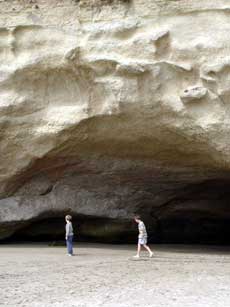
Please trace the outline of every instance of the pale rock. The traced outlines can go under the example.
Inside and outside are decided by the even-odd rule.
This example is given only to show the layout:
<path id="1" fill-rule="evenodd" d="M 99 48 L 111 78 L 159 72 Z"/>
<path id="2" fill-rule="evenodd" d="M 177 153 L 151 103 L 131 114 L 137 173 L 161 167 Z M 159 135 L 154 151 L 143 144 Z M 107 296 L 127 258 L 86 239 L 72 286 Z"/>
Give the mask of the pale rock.
<path id="1" fill-rule="evenodd" d="M 194 101 L 194 100 L 199 102 L 199 100 L 205 97 L 207 93 L 208 92 L 206 88 L 199 86 L 192 86 L 194 87 L 190 87 L 184 90 L 180 96 L 183 102 L 187 103 L 188 102 Z"/>
<path id="2" fill-rule="evenodd" d="M 150 231 L 160 238 L 190 238 L 205 237 L 205 230 L 210 236 L 225 230 L 224 221 L 230 217 L 229 209 L 230 127 L 229 123 L 230 111 L 230 37 L 230 2 L 226 0 L 213 1 L 207 0 L 176 1 L 160 0 L 112 0 L 74 1 L 70 0 L 26 1 L 0 1 L 0 196 L 0 237 L 7 237 L 37 221 L 45 222 L 44 217 L 57 219 L 60 226 L 62 216 L 67 212 L 79 215 L 79 219 L 87 221 L 85 235 L 103 240 L 104 236 L 120 242 L 123 231 L 129 238 L 130 219 L 134 212 L 144 213 L 150 225 Z M 201 228 L 202 217 L 208 228 Z M 99 231 L 94 233 L 92 224 Z"/>

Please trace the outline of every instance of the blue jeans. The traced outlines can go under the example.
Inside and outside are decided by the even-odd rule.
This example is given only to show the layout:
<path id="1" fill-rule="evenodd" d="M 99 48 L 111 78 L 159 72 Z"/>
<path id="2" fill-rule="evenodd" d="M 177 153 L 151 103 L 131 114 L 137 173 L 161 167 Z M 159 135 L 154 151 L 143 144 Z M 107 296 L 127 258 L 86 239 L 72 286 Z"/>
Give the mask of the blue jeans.
<path id="1" fill-rule="evenodd" d="M 67 237 L 66 244 L 68 252 L 68 254 L 73 254 L 73 235 L 71 235 Z"/>

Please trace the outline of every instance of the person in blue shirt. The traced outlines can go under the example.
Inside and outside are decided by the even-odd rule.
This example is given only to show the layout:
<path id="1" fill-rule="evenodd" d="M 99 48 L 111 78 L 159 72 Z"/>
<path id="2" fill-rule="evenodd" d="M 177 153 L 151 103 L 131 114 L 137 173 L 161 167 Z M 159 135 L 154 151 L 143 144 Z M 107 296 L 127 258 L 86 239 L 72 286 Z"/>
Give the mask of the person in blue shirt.
<path id="1" fill-rule="evenodd" d="M 73 256 L 73 235 L 74 237 L 72 222 L 71 223 L 72 219 L 72 216 L 68 215 L 65 216 L 66 224 L 65 228 L 66 232 L 65 235 L 67 250 L 69 256 Z"/>

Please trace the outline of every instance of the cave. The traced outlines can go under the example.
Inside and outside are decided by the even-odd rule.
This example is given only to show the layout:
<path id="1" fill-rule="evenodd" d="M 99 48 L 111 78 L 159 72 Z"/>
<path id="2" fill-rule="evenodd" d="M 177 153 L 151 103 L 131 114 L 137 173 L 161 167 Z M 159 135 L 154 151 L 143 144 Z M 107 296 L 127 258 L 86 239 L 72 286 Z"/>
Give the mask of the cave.
<path id="1" fill-rule="evenodd" d="M 68 1 L 68 5 L 63 1 L 54 0 L 54 4 L 44 1 L 16 1 L 1 1 L 0 59 L 3 64 L 0 79 L 0 158 L 0 242 L 12 240 L 42 240 L 57 241 L 63 239 L 64 224 L 63 218 L 66 213 L 72 213 L 77 233 L 76 240 L 83 241 L 118 243 L 136 243 L 137 228 L 132 219 L 134 213 L 141 214 L 149 233 L 149 241 L 155 243 L 192 243 L 229 244 L 230 195 L 229 188 L 230 183 L 229 92 L 229 58 L 225 51 L 230 49 L 229 22 L 225 15 L 230 11 L 226 5 L 206 1 L 202 5 L 197 1 L 134 1 L 128 0 Z"/>
<path id="2" fill-rule="evenodd" d="M 54 187 L 44 188 L 37 199 L 33 198 L 24 202 L 24 206 L 33 208 L 34 202 L 49 204 L 44 211 L 27 220 L 2 224 L 2 228 L 6 227 L 8 234 L 1 242 L 45 241 L 55 244 L 64 244 L 64 215 L 69 214 L 73 215 L 73 223 L 75 231 L 75 241 L 80 242 L 93 242 L 119 244 L 136 243 L 137 237 L 137 226 L 132 218 L 135 213 L 140 214 L 147 226 L 149 243 L 204 244 L 230 244 L 230 180 L 226 178 L 218 178 L 206 179 L 199 182 L 172 181 L 163 177 L 156 183 L 155 178 L 135 178 L 135 185 L 134 179 L 123 184 L 121 176 L 110 178 L 106 175 L 82 176 L 71 175 L 63 179 Z M 19 203 L 23 211 L 23 203 Z M 46 209 L 54 206 L 52 210 Z M 9 229 L 15 229 L 10 233 Z"/>
<path id="3" fill-rule="evenodd" d="M 132 243 L 135 236 L 136 229 L 131 221 L 127 220 L 119 220 L 88 216 L 79 216 L 72 215 L 73 219 L 75 237 L 77 242 L 91 242 L 119 244 L 120 243 Z M 69 212 L 64 212 L 61 214 L 49 213 L 47 212 L 44 217 L 40 217 L 35 220 L 25 224 L 9 238 L 4 242 L 21 242 L 25 241 L 44 242 L 49 242 L 52 244 L 59 244 L 63 243 L 65 234 L 65 225 L 64 216 Z"/>

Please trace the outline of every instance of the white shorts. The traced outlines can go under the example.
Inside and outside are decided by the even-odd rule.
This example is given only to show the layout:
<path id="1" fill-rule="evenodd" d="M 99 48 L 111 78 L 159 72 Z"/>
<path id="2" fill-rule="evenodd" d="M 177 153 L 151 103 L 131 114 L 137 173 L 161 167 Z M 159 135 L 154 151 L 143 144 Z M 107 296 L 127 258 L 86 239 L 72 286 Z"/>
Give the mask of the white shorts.
<path id="1" fill-rule="evenodd" d="M 138 238 L 138 244 L 142 245 L 146 245 L 147 243 L 147 237 L 142 237 L 144 238 Z"/>

